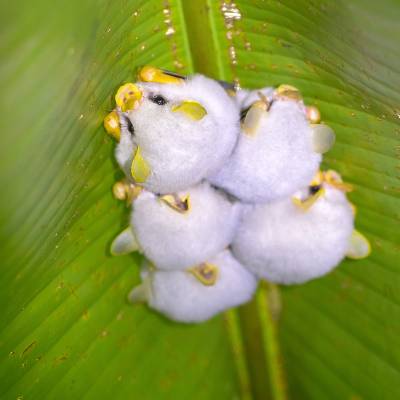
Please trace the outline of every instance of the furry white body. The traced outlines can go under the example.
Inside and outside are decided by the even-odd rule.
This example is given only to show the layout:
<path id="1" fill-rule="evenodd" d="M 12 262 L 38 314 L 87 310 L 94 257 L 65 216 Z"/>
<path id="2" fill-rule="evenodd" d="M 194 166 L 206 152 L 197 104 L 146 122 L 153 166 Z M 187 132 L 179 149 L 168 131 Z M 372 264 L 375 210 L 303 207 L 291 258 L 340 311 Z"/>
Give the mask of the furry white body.
<path id="1" fill-rule="evenodd" d="M 130 168 L 135 150 L 139 145 L 143 157 L 149 165 L 151 173 L 142 186 L 151 192 L 164 194 L 177 192 L 198 183 L 203 179 L 215 173 L 226 161 L 233 149 L 239 134 L 239 114 L 237 105 L 217 82 L 200 75 L 195 75 L 180 84 L 147 83 L 139 82 L 135 85 L 142 91 L 142 98 L 139 105 L 136 109 L 124 113 L 120 111 L 121 131 L 121 137 L 116 149 L 116 160 L 131 180 Z M 207 114 L 199 120 L 193 120 L 183 113 L 172 111 L 173 107 L 187 100 L 197 102 L 206 110 Z M 165 105 L 158 105 L 150 100 L 152 95 L 160 95 L 168 101 Z M 133 134 L 128 131 L 128 118 L 134 129 Z"/>
<path id="2" fill-rule="evenodd" d="M 232 247 L 234 255 L 251 271 L 259 277 L 276 283 L 289 284 L 302 283 L 326 274 L 339 264 L 348 249 L 351 235 L 353 230 L 353 213 L 350 205 L 344 193 L 336 189 L 326 185 L 325 194 L 315 202 L 308 211 L 299 210 L 290 197 L 270 204 L 251 206 L 244 212 L 242 222 L 235 237 Z"/>
<path id="3" fill-rule="evenodd" d="M 158 270 L 148 271 L 144 274 L 144 280 L 147 280 L 147 302 L 149 306 L 176 321 L 185 322 L 199 322 L 204 321 L 227 309 L 244 303 L 250 300 L 257 286 L 257 279 L 248 271 L 233 257 L 229 251 L 225 250 L 209 261 L 219 269 L 217 280 L 214 285 L 208 286 L 203 284 L 191 273 L 187 271 L 162 271 Z"/>
<path id="4" fill-rule="evenodd" d="M 269 111 L 263 113 L 258 130 L 254 135 L 247 135 L 242 131 L 237 145 L 231 157 L 218 173 L 209 180 L 214 184 L 224 189 L 244 202 L 255 203 L 270 202 L 288 196 L 309 183 L 319 167 L 321 160 L 321 155 L 314 152 L 312 145 L 312 130 L 306 118 L 304 108 L 301 102 L 280 99 L 273 102 Z"/>
<path id="5" fill-rule="evenodd" d="M 240 204 L 234 204 L 221 192 L 212 188 L 208 183 L 204 182 L 178 194 L 183 197 L 190 195 L 190 209 L 185 213 L 180 213 L 170 207 L 157 196 L 144 190 L 134 202 L 131 217 L 131 224 L 134 234 L 141 249 L 147 258 L 153 262 L 159 269 L 184 269 L 203 262 L 217 254 L 231 243 L 237 226 L 241 209 Z"/>

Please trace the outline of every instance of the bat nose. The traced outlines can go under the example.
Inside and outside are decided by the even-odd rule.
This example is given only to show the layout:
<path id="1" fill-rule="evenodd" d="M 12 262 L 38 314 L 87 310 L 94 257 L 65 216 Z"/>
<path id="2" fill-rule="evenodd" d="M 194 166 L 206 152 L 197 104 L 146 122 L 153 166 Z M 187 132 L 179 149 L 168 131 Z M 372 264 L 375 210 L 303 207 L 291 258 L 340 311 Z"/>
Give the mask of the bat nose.
<path id="1" fill-rule="evenodd" d="M 115 100 L 118 107 L 124 112 L 128 111 L 133 110 L 139 107 L 140 101 L 142 97 L 142 92 L 139 87 L 132 83 L 126 83 L 119 88 L 115 96 Z"/>

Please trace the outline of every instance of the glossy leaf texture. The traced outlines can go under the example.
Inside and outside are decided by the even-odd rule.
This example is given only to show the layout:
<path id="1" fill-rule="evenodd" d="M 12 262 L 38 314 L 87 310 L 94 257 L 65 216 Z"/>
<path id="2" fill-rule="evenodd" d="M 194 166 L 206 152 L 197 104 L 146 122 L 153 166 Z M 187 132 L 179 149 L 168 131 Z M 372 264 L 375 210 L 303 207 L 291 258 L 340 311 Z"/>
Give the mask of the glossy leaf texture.
<path id="1" fill-rule="evenodd" d="M 399 233 L 400 81 L 399 36 L 400 5 L 394 0 L 376 2 L 305 0 L 294 1 L 130 0 L 72 0 L 67 2 L 43 0 L 32 3 L 24 0 L 1 6 L 0 68 L 2 123 L 0 169 L 1 196 L 0 201 L 0 303 L 3 307 L 0 322 L 0 399 L 106 399 L 110 398 L 171 399 L 289 398 L 294 399 L 399 399 L 400 359 Z M 326 156 L 325 166 L 337 169 L 356 188 L 350 199 L 358 206 L 357 227 L 370 239 L 373 253 L 366 261 L 347 261 L 331 275 L 306 285 L 282 289 L 278 335 L 271 334 L 275 329 L 263 289 L 254 301 L 236 313 L 220 316 L 204 324 L 188 326 L 172 323 L 141 306 L 130 307 L 124 299 L 130 288 L 138 282 L 139 256 L 112 258 L 107 250 L 114 236 L 127 225 L 128 210 L 113 198 L 110 190 L 115 179 L 121 176 L 112 156 L 113 142 L 103 131 L 102 118 L 113 108 L 112 95 L 121 83 L 134 79 L 137 66 L 151 64 L 184 73 L 202 72 L 219 79 L 239 82 L 244 88 L 287 83 L 300 87 L 307 103 L 319 106 L 324 121 L 337 131 L 336 145 Z M 285 381 L 278 370 L 283 365 Z"/>

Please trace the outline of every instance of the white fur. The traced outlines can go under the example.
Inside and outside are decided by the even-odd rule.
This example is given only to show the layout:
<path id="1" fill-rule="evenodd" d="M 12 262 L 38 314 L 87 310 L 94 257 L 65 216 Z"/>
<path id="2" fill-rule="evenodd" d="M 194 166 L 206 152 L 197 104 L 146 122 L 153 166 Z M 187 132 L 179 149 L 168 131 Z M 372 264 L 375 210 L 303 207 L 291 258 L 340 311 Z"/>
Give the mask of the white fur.
<path id="1" fill-rule="evenodd" d="M 312 130 L 305 116 L 303 103 L 290 100 L 277 100 L 272 103 L 270 110 L 263 115 L 258 132 L 253 137 L 242 133 L 232 156 L 217 174 L 210 179 L 212 183 L 224 189 L 242 201 L 252 203 L 260 203 L 272 201 L 288 196 L 309 183 L 319 167 L 321 156 L 313 151 L 312 142 Z"/>
<path id="2" fill-rule="evenodd" d="M 177 193 L 182 196 L 190 195 L 191 209 L 186 213 L 179 213 L 160 200 L 158 196 L 146 191 L 142 192 L 133 204 L 131 223 L 136 238 L 144 254 L 160 269 L 184 269 L 203 262 L 221 251 L 230 244 L 238 223 L 241 205 L 231 203 L 223 193 L 210 187 L 208 183 L 204 182 L 189 189 Z"/>
<path id="3" fill-rule="evenodd" d="M 344 193 L 328 185 L 325 185 L 326 194 L 318 199 L 307 212 L 301 211 L 293 204 L 292 199 L 288 198 L 269 204 L 250 206 L 243 215 L 243 220 L 240 225 L 232 246 L 234 255 L 257 276 L 273 282 L 287 284 L 302 283 L 326 274 L 339 264 L 345 255 L 353 228 L 353 214 L 349 203 Z"/>
<path id="4" fill-rule="evenodd" d="M 239 118 L 238 107 L 218 83 L 201 75 L 194 75 L 181 84 L 136 83 L 143 92 L 143 96 L 140 106 L 135 110 L 120 114 L 122 127 L 121 132 L 121 139 L 116 149 L 116 159 L 130 179 L 130 167 L 136 146 L 140 146 L 142 156 L 148 163 L 151 169 L 151 174 L 142 186 L 148 190 L 157 193 L 172 193 L 182 190 L 199 182 L 203 179 L 215 173 L 227 160 L 233 149 L 239 134 Z M 172 112 L 171 107 L 186 100 L 191 100 L 199 103 L 207 110 L 207 115 L 200 120 L 192 120 L 180 112 Z M 169 101 L 164 105 L 156 104 L 149 100 L 149 94 L 160 94 Z M 126 128 L 126 118 L 130 119 L 134 128 L 133 137 Z"/>
<path id="5" fill-rule="evenodd" d="M 257 286 L 257 279 L 249 272 L 233 257 L 229 251 L 225 250 L 210 260 L 210 263 L 218 267 L 218 278 L 214 285 L 210 286 L 203 285 L 192 273 L 186 271 L 150 271 L 147 276 L 150 285 L 148 305 L 173 320 L 183 322 L 199 322 L 204 321 L 229 308 L 237 306 L 250 300 Z"/>

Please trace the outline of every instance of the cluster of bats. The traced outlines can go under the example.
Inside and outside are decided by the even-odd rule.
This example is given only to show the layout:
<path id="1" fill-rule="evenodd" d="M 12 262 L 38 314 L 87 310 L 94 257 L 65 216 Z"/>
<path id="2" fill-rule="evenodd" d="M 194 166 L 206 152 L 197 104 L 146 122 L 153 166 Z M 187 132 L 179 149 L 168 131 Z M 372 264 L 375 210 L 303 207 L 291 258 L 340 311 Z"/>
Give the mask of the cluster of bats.
<path id="1" fill-rule="evenodd" d="M 115 95 L 116 108 L 104 119 L 105 130 L 117 140 L 115 157 L 126 177 L 114 185 L 113 192 L 116 198 L 127 202 L 131 209 L 129 226 L 116 237 L 111 246 L 111 255 L 122 255 L 139 250 L 145 257 L 141 270 L 142 283 L 130 292 L 129 299 L 133 302 L 142 301 L 171 319 L 182 322 L 198 322 L 206 320 L 220 312 L 248 301 L 254 293 L 259 279 L 282 284 L 299 284 L 321 276 L 331 271 L 345 256 L 356 259 L 366 257 L 370 251 L 369 241 L 354 228 L 355 208 L 345 196 L 352 188 L 334 170 L 320 171 L 322 156 L 335 142 L 335 134 L 329 126 L 321 122 L 320 111 L 314 106 L 306 106 L 298 89 L 289 85 L 251 90 L 240 89 L 198 74 L 187 77 L 146 65 L 138 73 L 137 82 L 123 84 Z"/>

